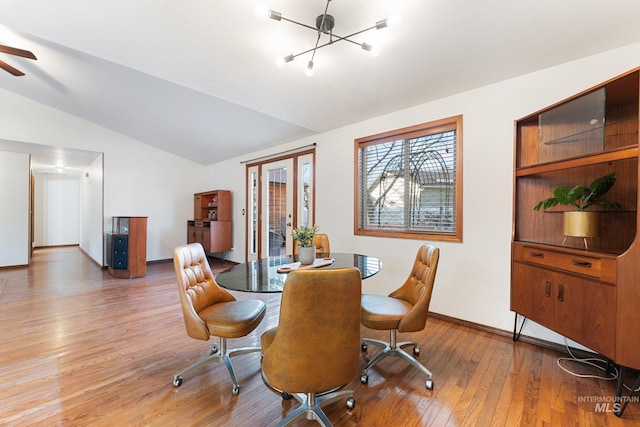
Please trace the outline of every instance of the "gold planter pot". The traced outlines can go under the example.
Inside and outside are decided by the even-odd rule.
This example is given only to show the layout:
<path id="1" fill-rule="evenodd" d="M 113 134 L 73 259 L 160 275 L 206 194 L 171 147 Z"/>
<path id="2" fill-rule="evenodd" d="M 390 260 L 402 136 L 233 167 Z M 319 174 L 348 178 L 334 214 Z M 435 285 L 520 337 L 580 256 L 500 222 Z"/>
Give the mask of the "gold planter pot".
<path id="1" fill-rule="evenodd" d="M 563 246 L 568 236 L 569 237 L 579 237 L 583 238 L 585 246 L 588 249 L 586 237 L 598 237 L 599 213 L 597 212 L 575 211 L 568 211 L 563 213 L 563 234 L 565 238 L 563 241 Z"/>

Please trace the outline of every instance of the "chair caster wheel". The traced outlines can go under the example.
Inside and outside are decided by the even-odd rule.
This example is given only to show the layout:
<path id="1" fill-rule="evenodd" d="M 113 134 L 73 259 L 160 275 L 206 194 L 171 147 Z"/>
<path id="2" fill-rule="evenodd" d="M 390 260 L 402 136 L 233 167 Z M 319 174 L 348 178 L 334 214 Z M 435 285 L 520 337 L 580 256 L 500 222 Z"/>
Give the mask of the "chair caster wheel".
<path id="1" fill-rule="evenodd" d="M 419 347 L 415 346 L 413 349 L 413 353 L 414 355 L 418 355 L 420 354 L 420 350 Z"/>
<path id="2" fill-rule="evenodd" d="M 349 397 L 346 402 L 346 404 L 347 408 L 351 410 L 355 408 L 356 404 L 356 402 L 354 398 L 353 397 Z"/>
<path id="3" fill-rule="evenodd" d="M 181 377 L 177 376 L 173 378 L 173 386 L 176 387 L 180 387 L 183 381 L 183 379 Z"/>
<path id="4" fill-rule="evenodd" d="M 367 374 L 363 372 L 360 377 L 360 380 L 362 384 L 367 384 L 368 382 L 368 376 Z"/>
<path id="5" fill-rule="evenodd" d="M 432 379 L 427 379 L 425 383 L 426 388 L 433 391 L 434 383 Z"/>
<path id="6" fill-rule="evenodd" d="M 240 389 L 239 385 L 234 385 L 232 391 L 232 395 L 237 396 L 239 394 L 240 390 Z"/>
<path id="7" fill-rule="evenodd" d="M 362 352 L 366 352 L 368 350 L 368 346 L 367 344 L 363 342 L 361 345 L 361 350 Z"/>
<path id="8" fill-rule="evenodd" d="M 218 352 L 218 348 L 217 344 L 214 344 L 211 349 L 211 354 L 214 354 Z"/>
<path id="9" fill-rule="evenodd" d="M 290 400 L 292 397 L 292 395 L 286 392 L 282 392 L 281 395 L 283 400 Z"/>

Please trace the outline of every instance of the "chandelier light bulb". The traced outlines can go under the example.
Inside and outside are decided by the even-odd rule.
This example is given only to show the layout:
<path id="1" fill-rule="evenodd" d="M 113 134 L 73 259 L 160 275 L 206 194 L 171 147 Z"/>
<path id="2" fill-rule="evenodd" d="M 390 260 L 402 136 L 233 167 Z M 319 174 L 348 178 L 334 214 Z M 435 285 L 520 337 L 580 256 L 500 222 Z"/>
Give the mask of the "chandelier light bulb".
<path id="1" fill-rule="evenodd" d="M 402 15 L 398 12 L 394 12 L 386 19 L 387 25 L 390 28 L 396 27 L 401 23 L 402 19 Z"/>
<path id="2" fill-rule="evenodd" d="M 313 67 L 314 65 L 313 61 L 309 61 L 307 67 L 305 67 L 304 72 L 307 77 L 312 77 L 314 73 Z"/>
<path id="3" fill-rule="evenodd" d="M 290 62 L 294 60 L 296 57 L 292 54 L 286 56 L 282 55 L 278 56 L 275 60 L 275 64 L 279 67 L 283 67 L 285 64 Z"/>
<path id="4" fill-rule="evenodd" d="M 255 14 L 257 18 L 261 21 L 266 21 L 269 19 L 270 15 L 270 11 L 268 7 L 265 3 L 261 2 L 260 2 L 256 4 L 255 9 Z"/>
<path id="5" fill-rule="evenodd" d="M 373 46 L 369 44 L 365 43 L 361 43 L 363 44 L 361 45 L 362 49 L 369 52 L 369 53 L 372 57 L 376 57 L 380 54 L 380 50 L 377 46 Z"/>

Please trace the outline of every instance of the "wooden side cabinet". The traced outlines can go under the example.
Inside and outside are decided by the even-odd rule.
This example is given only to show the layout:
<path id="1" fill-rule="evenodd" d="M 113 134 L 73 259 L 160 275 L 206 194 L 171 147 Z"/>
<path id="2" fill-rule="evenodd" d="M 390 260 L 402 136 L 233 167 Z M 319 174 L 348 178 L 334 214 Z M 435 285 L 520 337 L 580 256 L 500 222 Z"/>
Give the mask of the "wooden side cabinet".
<path id="1" fill-rule="evenodd" d="M 564 274 L 550 270 L 519 263 L 514 263 L 513 271 L 515 287 L 514 304 L 513 310 L 538 323 L 546 326 L 608 357 L 615 353 L 615 312 L 610 308 L 615 306 L 615 286 Z"/>
<path id="2" fill-rule="evenodd" d="M 227 190 L 216 190 L 207 192 L 199 193 L 194 194 L 194 219 L 187 222 L 187 243 L 197 242 L 202 244 L 205 252 L 212 253 L 230 251 L 232 247 L 231 197 L 231 192 Z"/>
<path id="3" fill-rule="evenodd" d="M 112 232 L 108 236 L 108 271 L 113 277 L 122 278 L 131 278 L 142 277 L 146 275 L 146 261 L 147 217 L 113 217 L 112 228 Z"/>
<path id="4" fill-rule="evenodd" d="M 637 235 L 638 225 L 638 141 L 640 93 L 640 67 L 516 121 L 515 128 L 514 217 L 512 247 L 511 310 L 565 336 L 599 353 L 618 364 L 640 370 L 640 288 L 638 278 L 640 259 L 640 239 Z M 558 206 L 548 210 L 533 211 L 535 204 L 551 196 L 557 186 L 589 185 L 593 180 L 610 172 L 617 172 L 617 181 L 604 198 L 623 204 L 623 210 L 591 209 L 600 211 L 599 235 L 589 239 L 588 249 L 582 239 L 563 236 L 563 213 L 570 207 Z"/>

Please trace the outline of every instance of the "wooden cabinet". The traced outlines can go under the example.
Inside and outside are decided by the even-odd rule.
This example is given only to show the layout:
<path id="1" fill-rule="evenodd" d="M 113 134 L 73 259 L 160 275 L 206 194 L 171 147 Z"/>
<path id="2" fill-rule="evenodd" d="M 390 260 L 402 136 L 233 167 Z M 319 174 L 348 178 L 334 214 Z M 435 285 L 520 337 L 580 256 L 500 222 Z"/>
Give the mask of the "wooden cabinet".
<path id="1" fill-rule="evenodd" d="M 640 243 L 636 233 L 638 226 L 638 122 L 640 69 L 635 69 L 577 95 L 516 121 L 515 148 L 514 217 L 512 255 L 511 310 L 594 350 L 622 365 L 640 370 L 640 316 L 636 307 L 640 304 Z M 618 172 L 617 180 L 605 199 L 621 203 L 625 209 L 617 211 L 601 209 L 598 237 L 589 238 L 588 251 L 582 239 L 562 236 L 562 214 L 568 207 L 560 206 L 544 211 L 533 211 L 536 203 L 551 196 L 555 187 L 565 185 L 590 184 L 594 179 L 611 172 Z"/>
<path id="2" fill-rule="evenodd" d="M 231 195 L 230 191 L 226 190 L 217 190 L 201 193 L 194 194 L 194 220 L 187 221 L 187 243 L 198 242 L 202 244 L 205 252 L 211 253 L 228 251 L 232 249 Z"/>
<path id="3" fill-rule="evenodd" d="M 592 280 L 588 280 L 548 269 L 535 267 L 521 263 L 514 263 L 513 272 L 513 281 L 519 285 L 515 287 L 512 309 L 526 317 L 582 344 L 612 359 L 615 351 L 615 311 L 611 308 L 615 307 L 615 287 L 611 284 L 605 284 Z"/>
<path id="4" fill-rule="evenodd" d="M 146 261 L 147 217 L 113 217 L 112 228 L 112 232 L 108 236 L 107 244 L 108 270 L 113 277 L 122 278 L 131 278 L 142 277 L 146 275 Z"/>

